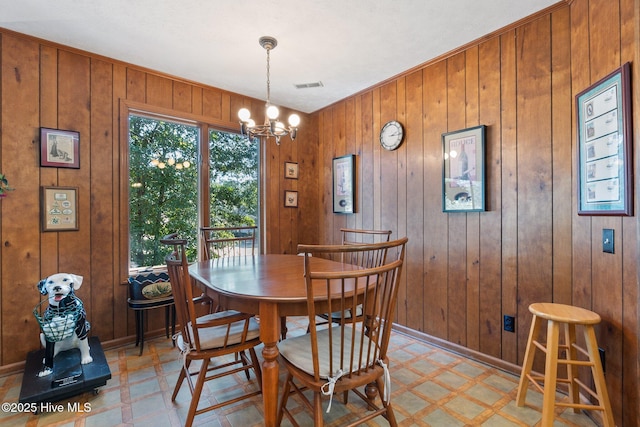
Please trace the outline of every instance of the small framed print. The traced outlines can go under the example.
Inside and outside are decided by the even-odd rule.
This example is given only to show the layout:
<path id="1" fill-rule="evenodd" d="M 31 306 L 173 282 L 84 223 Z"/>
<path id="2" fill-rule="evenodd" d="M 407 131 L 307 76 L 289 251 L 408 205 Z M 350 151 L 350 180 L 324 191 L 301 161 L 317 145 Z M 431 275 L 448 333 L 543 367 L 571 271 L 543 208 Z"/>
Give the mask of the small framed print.
<path id="1" fill-rule="evenodd" d="M 333 159 L 333 212 L 336 213 L 350 214 L 354 213 L 355 175 L 355 155 L 352 154 L 339 157 Z"/>
<path id="2" fill-rule="evenodd" d="M 578 152 L 578 215 L 612 215 L 629 216 L 633 214 L 633 185 L 632 172 L 633 162 L 632 151 L 630 73 L 630 64 L 626 62 L 623 66 L 581 92 L 576 97 Z"/>
<path id="3" fill-rule="evenodd" d="M 64 130 L 45 128 L 40 128 L 40 167 L 74 168 L 78 169 L 80 167 L 79 144 L 80 135 L 79 132 Z"/>
<path id="4" fill-rule="evenodd" d="M 41 187 L 41 203 L 42 231 L 71 231 L 78 230 L 78 218 L 77 199 L 78 187 Z"/>
<path id="5" fill-rule="evenodd" d="M 299 175 L 299 172 L 298 163 L 292 162 L 285 162 L 285 178 L 288 179 L 298 179 Z"/>
<path id="6" fill-rule="evenodd" d="M 298 192 L 296 191 L 289 191 L 288 189 L 285 193 L 284 206 L 287 207 L 293 207 L 297 208 L 298 206 Z"/>
<path id="7" fill-rule="evenodd" d="M 442 134 L 443 154 L 443 177 L 442 184 L 443 212 L 476 212 L 485 211 L 485 141 L 486 125 L 478 126 Z"/>

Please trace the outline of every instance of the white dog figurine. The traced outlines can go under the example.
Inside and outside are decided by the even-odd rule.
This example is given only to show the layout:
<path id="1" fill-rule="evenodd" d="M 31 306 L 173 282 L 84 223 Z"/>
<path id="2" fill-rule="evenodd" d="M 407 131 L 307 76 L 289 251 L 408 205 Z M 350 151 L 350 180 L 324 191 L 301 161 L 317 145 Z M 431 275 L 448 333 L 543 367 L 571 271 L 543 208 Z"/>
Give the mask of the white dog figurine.
<path id="1" fill-rule="evenodd" d="M 82 276 L 66 273 L 58 273 L 41 280 L 38 284 L 39 291 L 44 295 L 48 295 L 48 306 L 44 313 L 41 326 L 43 333 L 40 334 L 41 343 L 45 348 L 45 356 L 43 360 L 43 367 L 38 376 L 42 377 L 53 373 L 53 359 L 59 352 L 74 348 L 79 348 L 81 355 L 81 364 L 87 364 L 92 362 L 87 336 L 91 326 L 86 319 L 86 314 L 81 300 L 76 297 L 74 291 L 80 288 L 83 280 Z"/>

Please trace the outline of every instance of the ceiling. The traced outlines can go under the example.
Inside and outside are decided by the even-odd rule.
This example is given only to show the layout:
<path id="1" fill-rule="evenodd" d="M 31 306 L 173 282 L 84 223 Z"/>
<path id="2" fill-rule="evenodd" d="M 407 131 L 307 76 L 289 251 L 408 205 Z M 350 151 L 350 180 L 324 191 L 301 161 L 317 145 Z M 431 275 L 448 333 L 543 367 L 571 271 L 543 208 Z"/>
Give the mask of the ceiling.
<path id="1" fill-rule="evenodd" d="M 455 49 L 554 4 L 560 0 L 225 0 L 0 0 L 0 26 L 8 29 L 258 99 L 266 99 L 266 51 L 257 43 L 260 36 L 274 36 L 279 44 L 271 52 L 271 103 L 308 113 L 313 112 Z M 321 82 L 321 87 L 298 89 L 296 85 Z"/>

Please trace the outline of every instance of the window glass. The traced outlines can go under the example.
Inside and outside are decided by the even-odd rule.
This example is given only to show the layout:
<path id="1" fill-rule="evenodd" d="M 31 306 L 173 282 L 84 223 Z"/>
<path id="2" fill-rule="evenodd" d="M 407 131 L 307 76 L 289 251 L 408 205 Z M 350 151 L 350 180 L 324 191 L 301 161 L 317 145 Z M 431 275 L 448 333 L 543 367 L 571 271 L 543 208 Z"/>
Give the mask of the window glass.
<path id="1" fill-rule="evenodd" d="M 129 213 L 130 269 L 164 264 L 164 258 L 168 252 L 166 246 L 160 243 L 160 239 L 167 234 L 176 232 L 188 239 L 187 257 L 194 260 L 197 254 L 198 208 L 198 176 L 197 159 L 199 135 L 200 131 L 197 126 L 135 115 L 129 115 Z"/>
<path id="2" fill-rule="evenodd" d="M 210 178 L 210 220 L 211 226 L 225 226 L 258 225 L 258 181 L 259 164 L 258 139 L 251 140 L 241 135 L 211 130 L 209 134 Z"/>

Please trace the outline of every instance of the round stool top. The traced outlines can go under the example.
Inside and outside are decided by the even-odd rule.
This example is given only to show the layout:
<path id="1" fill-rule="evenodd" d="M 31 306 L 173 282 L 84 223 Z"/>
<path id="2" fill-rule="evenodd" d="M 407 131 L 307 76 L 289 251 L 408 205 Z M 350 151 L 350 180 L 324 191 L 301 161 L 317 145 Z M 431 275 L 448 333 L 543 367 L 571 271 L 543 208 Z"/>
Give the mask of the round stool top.
<path id="1" fill-rule="evenodd" d="M 569 305 L 554 303 L 534 303 L 529 306 L 529 311 L 536 316 L 549 320 L 560 322 L 576 324 L 598 324 L 601 320 L 600 316 L 596 313 L 586 309 Z"/>

